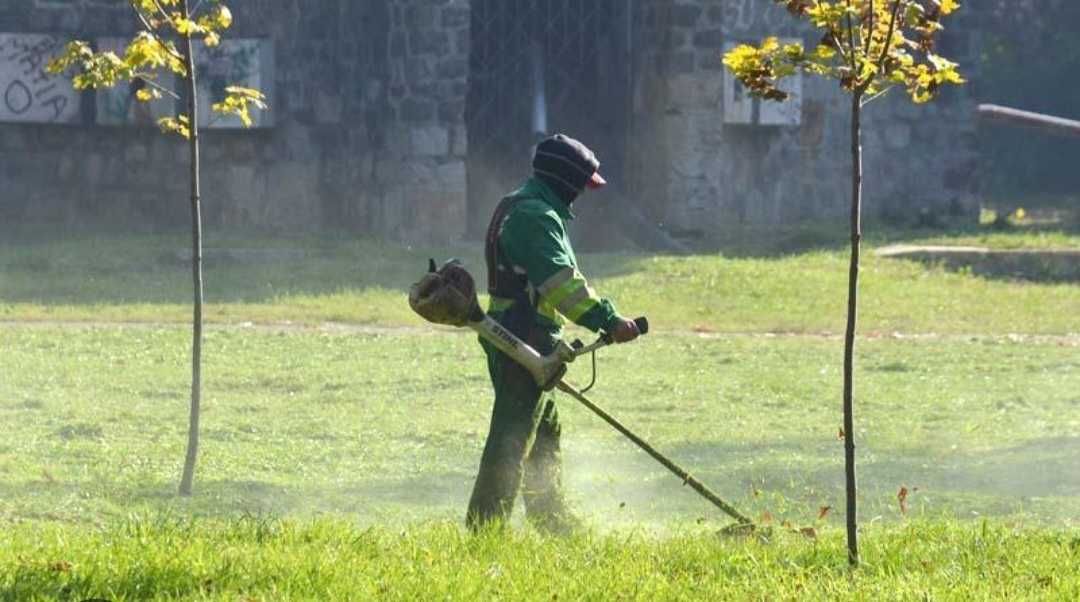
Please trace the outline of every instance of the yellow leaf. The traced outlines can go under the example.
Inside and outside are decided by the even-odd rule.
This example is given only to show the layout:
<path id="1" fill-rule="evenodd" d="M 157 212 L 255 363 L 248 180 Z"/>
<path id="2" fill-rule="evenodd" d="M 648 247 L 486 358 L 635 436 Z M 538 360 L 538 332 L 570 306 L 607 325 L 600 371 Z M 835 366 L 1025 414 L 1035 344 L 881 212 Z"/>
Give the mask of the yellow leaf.
<path id="1" fill-rule="evenodd" d="M 155 98 L 155 91 L 150 88 L 144 88 L 136 91 L 136 97 L 138 101 L 145 102 L 149 102 Z"/>
<path id="2" fill-rule="evenodd" d="M 948 15 L 954 12 L 960 8 L 960 2 L 957 0 L 941 0 L 940 5 L 940 10 L 942 15 Z"/>
<path id="3" fill-rule="evenodd" d="M 226 29 L 230 27 L 232 22 L 232 15 L 230 9 L 226 6 L 222 5 L 218 7 L 215 21 L 217 26 L 222 29 Z"/>

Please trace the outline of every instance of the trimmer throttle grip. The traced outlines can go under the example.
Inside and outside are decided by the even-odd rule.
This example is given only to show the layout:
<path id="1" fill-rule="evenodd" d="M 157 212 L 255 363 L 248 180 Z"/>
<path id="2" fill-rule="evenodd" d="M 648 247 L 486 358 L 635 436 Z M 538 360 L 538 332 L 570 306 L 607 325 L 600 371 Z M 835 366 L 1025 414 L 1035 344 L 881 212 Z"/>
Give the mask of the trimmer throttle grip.
<path id="1" fill-rule="evenodd" d="M 649 322 L 646 316 L 642 316 L 633 320 L 638 329 L 640 335 L 646 335 L 649 331 Z"/>

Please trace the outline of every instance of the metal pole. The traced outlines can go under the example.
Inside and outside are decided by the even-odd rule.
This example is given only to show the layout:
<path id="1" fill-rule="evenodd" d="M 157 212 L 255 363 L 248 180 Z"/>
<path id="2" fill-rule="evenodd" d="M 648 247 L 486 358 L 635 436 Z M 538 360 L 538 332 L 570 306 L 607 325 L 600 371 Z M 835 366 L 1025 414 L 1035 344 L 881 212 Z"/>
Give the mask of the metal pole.
<path id="1" fill-rule="evenodd" d="M 680 466 L 668 458 L 630 430 L 603 409 L 590 400 L 586 396 L 564 381 L 560 381 L 557 385 L 558 389 L 569 394 L 638 446 L 679 478 L 696 492 L 708 500 L 729 516 L 744 525 L 752 525 L 753 521 L 726 502 L 705 485 Z"/>

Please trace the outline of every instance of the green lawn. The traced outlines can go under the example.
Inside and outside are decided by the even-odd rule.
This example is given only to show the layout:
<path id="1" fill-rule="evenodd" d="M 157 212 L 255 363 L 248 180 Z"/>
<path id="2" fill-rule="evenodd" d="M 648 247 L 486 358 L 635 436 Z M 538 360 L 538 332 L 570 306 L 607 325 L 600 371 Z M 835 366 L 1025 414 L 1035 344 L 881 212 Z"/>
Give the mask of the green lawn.
<path id="1" fill-rule="evenodd" d="M 362 529 L 343 521 L 283 522 L 255 518 L 232 522 L 164 518 L 121 521 L 106 529 L 24 528 L 0 534 L 0 581 L 0 599 L 25 601 L 99 598 L 116 601 L 158 599 L 209 600 L 742 600 L 1076 600 L 1080 595 L 1080 536 L 979 522 L 945 525 L 920 521 L 896 527 L 871 526 L 864 530 L 864 567 L 853 574 L 846 569 L 842 534 L 835 530 L 815 539 L 780 531 L 768 542 L 721 539 L 702 529 L 689 529 L 660 540 L 638 533 L 603 536 L 579 536 L 566 540 L 540 538 L 529 533 L 468 536 L 456 525 L 436 524 L 397 529 Z"/>
<path id="2" fill-rule="evenodd" d="M 847 254 L 841 241 L 840 246 L 794 254 L 759 253 L 753 256 L 652 256 L 637 254 L 584 255 L 583 266 L 599 290 L 615 299 L 627 313 L 649 315 L 658 330 L 675 331 L 837 333 L 843 330 L 846 296 Z M 208 248 L 271 248 L 287 254 L 278 259 L 256 263 L 208 258 L 206 268 L 207 318 L 216 322 L 290 322 L 316 324 L 328 321 L 383 325 L 422 325 L 403 302 L 404 292 L 426 267 L 428 258 L 463 257 L 480 283 L 485 274 L 476 244 L 455 248 L 410 248 L 341 238 L 284 240 L 254 237 L 209 237 Z M 73 235 L 58 241 L 8 237 L 0 246 L 0 320 L 26 320 L 182 322 L 190 319 L 190 269 L 174 256 L 188 241 L 182 236 Z M 1040 284 L 988 279 L 905 261 L 878 258 L 867 252 L 862 275 L 861 333 L 1055 333 L 1080 333 L 1080 294 L 1075 284 Z M 1000 246 L 1033 239 L 1037 236 L 1021 233 L 995 238 Z"/>
<path id="3" fill-rule="evenodd" d="M 490 394 L 479 348 L 472 335 L 339 334 L 231 329 L 210 331 L 206 340 L 204 442 L 199 470 L 200 495 L 185 501 L 172 496 L 185 442 L 189 335 L 183 328 L 88 328 L 6 327 L 0 331 L 0 408 L 7 433 L 0 445 L 0 517 L 9 520 L 41 519 L 69 522 L 107 522 L 137 511 L 165 510 L 229 517 L 249 511 L 294 515 L 346 512 L 365 522 L 453 519 L 461 515 L 487 428 Z M 1080 453 L 1080 356 L 1076 345 L 1053 341 L 876 339 L 863 342 L 859 351 L 859 448 L 864 516 L 893 520 L 900 516 L 895 494 L 903 484 L 914 491 L 909 503 L 911 513 L 962 517 L 1022 515 L 1052 525 L 1070 524 L 1080 513 L 1080 472 L 1071 469 Z M 840 507 L 842 479 L 838 408 L 840 341 L 814 338 L 718 337 L 660 334 L 603 353 L 595 399 L 755 517 L 764 512 L 798 523 L 814 522 L 820 506 Z M 569 490 L 595 526 L 662 525 L 702 518 L 722 524 L 724 518 L 586 410 L 567 398 L 562 405 Z M 588 366 L 574 366 L 572 380 L 585 380 Z"/>
<path id="4" fill-rule="evenodd" d="M 190 344 L 187 270 L 161 254 L 183 248 L 183 238 L 76 236 L 44 243 L 7 238 L 0 251 L 0 525 L 0 599 L 340 599 L 344 598 L 719 599 L 1076 599 L 1080 545 L 1080 286 L 985 279 L 912 263 L 868 257 L 864 275 L 857 383 L 860 498 L 866 568 L 853 577 L 843 567 L 840 363 L 846 258 L 842 249 L 753 256 L 585 255 L 585 270 L 629 313 L 650 315 L 654 335 L 601 353 L 600 385 L 589 395 L 741 509 L 775 527 L 770 542 L 716 539 L 724 517 L 574 401 L 562 397 L 567 490 L 591 530 L 565 541 L 539 538 L 516 517 L 513 536 L 470 537 L 459 527 L 488 423 L 491 393 L 475 336 L 422 326 L 404 304 L 404 291 L 432 255 L 480 261 L 469 249 L 407 249 L 363 241 L 244 238 L 219 241 L 227 248 L 281 248 L 304 253 L 275 263 L 211 263 L 207 270 L 212 325 L 205 341 L 203 442 L 193 498 L 174 496 L 186 437 Z M 570 380 L 587 381 L 588 365 L 577 365 Z M 903 512 L 896 497 L 901 486 L 910 490 Z M 814 540 L 791 531 L 812 526 Z"/>

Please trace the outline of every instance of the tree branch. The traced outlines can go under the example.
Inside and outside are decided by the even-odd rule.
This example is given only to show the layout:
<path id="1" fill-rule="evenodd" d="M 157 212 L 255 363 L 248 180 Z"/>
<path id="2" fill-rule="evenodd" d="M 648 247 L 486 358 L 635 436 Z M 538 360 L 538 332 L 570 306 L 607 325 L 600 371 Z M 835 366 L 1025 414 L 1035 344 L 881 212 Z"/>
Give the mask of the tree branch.
<path id="1" fill-rule="evenodd" d="M 150 74 L 143 74 L 135 73 L 133 77 L 169 96 L 176 100 L 180 100 L 180 96 L 176 92 L 161 85 L 153 81 Z"/>
<path id="2" fill-rule="evenodd" d="M 155 5 L 164 18 L 170 23 L 174 30 L 176 29 L 176 24 L 172 18 L 158 0 L 153 0 Z"/>
<path id="3" fill-rule="evenodd" d="M 847 30 L 849 41 L 850 59 L 852 71 L 852 77 L 857 78 L 857 55 L 858 47 L 855 42 L 854 31 L 854 27 L 852 21 L 851 13 L 849 11 L 846 15 Z M 846 0 L 847 9 L 851 10 L 851 0 Z"/>
<path id="4" fill-rule="evenodd" d="M 136 15 L 141 22 L 144 27 L 145 31 L 156 37 L 155 29 L 149 22 L 143 14 L 141 10 L 133 6 L 134 11 Z"/>
<path id="5" fill-rule="evenodd" d="M 861 101 L 861 106 L 864 106 L 883 96 L 891 90 L 895 85 L 891 85 L 878 92 L 872 96 L 866 99 Z"/>
<path id="6" fill-rule="evenodd" d="M 885 66 L 885 62 L 888 56 L 898 17 L 899 9 L 903 0 L 895 0 L 892 10 L 887 37 L 884 41 L 881 55 L 875 63 L 877 74 L 884 74 Z M 869 80 L 861 83 L 859 87 L 859 92 L 862 93 L 866 91 L 873 82 L 873 77 Z M 889 85 L 883 90 L 866 101 L 866 104 L 879 97 L 890 89 L 893 86 Z"/>
<path id="7" fill-rule="evenodd" d="M 875 17 L 874 4 L 874 0 L 869 0 L 869 19 L 866 30 L 867 32 L 866 38 L 863 42 L 864 48 L 864 55 L 869 56 L 874 30 L 874 21 Z"/>
<path id="8" fill-rule="evenodd" d="M 149 22 L 139 9 L 133 7 L 134 10 L 137 16 L 142 23 L 147 33 L 148 33 L 168 52 L 175 58 L 179 59 L 183 58 L 181 54 L 168 46 L 155 29 Z"/>
<path id="9" fill-rule="evenodd" d="M 885 41 L 881 56 L 878 61 L 878 68 L 879 72 L 883 70 L 886 58 L 887 59 L 895 29 L 902 0 L 896 0 L 893 8 L 887 37 Z"/>

